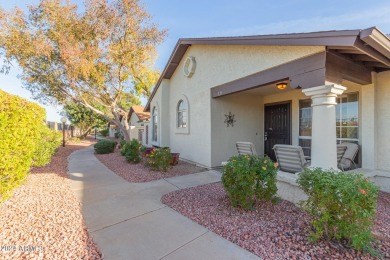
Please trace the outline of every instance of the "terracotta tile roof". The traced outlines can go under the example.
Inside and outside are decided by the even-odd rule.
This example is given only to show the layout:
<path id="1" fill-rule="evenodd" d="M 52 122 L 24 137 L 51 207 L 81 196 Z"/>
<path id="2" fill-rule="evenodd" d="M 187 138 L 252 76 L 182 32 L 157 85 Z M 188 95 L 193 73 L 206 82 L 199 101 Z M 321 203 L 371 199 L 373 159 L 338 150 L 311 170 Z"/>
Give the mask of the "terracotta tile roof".
<path id="1" fill-rule="evenodd" d="M 144 121 L 150 119 L 150 112 L 144 112 L 144 106 L 133 106 L 130 108 L 129 117 L 129 121 L 133 112 L 136 114 L 140 121 Z"/>

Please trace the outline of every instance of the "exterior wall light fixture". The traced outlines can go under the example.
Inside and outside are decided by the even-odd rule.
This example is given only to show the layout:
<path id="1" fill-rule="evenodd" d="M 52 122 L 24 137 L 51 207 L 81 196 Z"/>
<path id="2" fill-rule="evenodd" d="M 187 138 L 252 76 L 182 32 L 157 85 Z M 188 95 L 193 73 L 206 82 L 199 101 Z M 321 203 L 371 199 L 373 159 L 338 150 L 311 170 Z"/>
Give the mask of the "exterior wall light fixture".
<path id="1" fill-rule="evenodd" d="M 286 89 L 287 85 L 287 83 L 281 82 L 282 83 L 277 83 L 276 86 L 279 90 L 283 90 Z"/>

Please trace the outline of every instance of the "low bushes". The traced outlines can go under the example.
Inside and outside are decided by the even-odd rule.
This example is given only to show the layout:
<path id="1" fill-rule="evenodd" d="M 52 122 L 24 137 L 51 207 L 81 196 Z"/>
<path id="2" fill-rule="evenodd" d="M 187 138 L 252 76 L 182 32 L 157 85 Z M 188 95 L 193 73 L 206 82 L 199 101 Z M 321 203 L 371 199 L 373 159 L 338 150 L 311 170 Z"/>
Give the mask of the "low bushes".
<path id="1" fill-rule="evenodd" d="M 106 154 L 114 152 L 116 144 L 116 142 L 115 141 L 107 140 L 100 140 L 99 142 L 94 145 L 95 152 L 98 154 Z"/>
<path id="2" fill-rule="evenodd" d="M 51 131 L 44 125 L 45 119 L 45 110 L 37 104 L 26 100 L 17 96 L 12 95 L 0 90 L 0 184 L 0 202 L 10 196 L 12 190 L 22 182 L 28 173 L 31 166 L 38 166 L 46 164 L 50 161 L 51 156 L 55 151 L 58 145 L 56 134 Z"/>
<path id="3" fill-rule="evenodd" d="M 125 156 L 127 161 L 133 163 L 138 163 L 142 160 L 141 159 L 140 149 L 142 145 L 141 144 L 138 140 L 134 139 L 133 139 L 129 142 L 124 144 L 121 150 L 121 155 Z"/>
<path id="4" fill-rule="evenodd" d="M 37 142 L 37 146 L 35 152 L 33 156 L 33 166 L 43 166 L 47 164 L 51 161 L 51 158 L 55 153 L 62 142 L 62 138 L 61 134 L 55 131 L 50 130 L 48 127 L 45 126 L 40 129 L 40 134 L 39 138 Z"/>
<path id="5" fill-rule="evenodd" d="M 158 149 L 153 149 L 150 153 L 146 155 L 146 165 L 148 166 L 153 170 L 158 171 L 162 171 L 166 172 L 170 166 L 170 165 L 172 158 L 171 152 L 169 148 L 160 148 Z"/>
<path id="6" fill-rule="evenodd" d="M 155 171 L 162 171 L 166 172 L 170 166 L 173 158 L 169 148 L 147 148 L 143 146 L 137 139 L 133 139 L 129 142 L 125 143 L 127 142 L 122 143 L 122 148 L 120 152 L 122 156 L 125 156 L 127 161 L 131 163 L 138 163 L 142 161 L 144 155 L 144 162 L 145 166 L 149 167 Z"/>
<path id="7" fill-rule="evenodd" d="M 251 208 L 255 202 L 255 198 L 262 200 L 269 200 L 274 201 L 276 198 L 277 187 L 276 186 L 276 178 L 277 170 L 272 161 L 267 157 L 261 157 L 245 155 L 246 156 L 240 155 L 231 157 L 227 164 L 224 166 L 222 180 L 223 185 L 228 195 L 233 206 L 239 206 L 245 209 Z"/>
<path id="8" fill-rule="evenodd" d="M 104 137 L 108 136 L 109 132 L 109 130 L 108 129 L 104 129 L 100 131 L 100 134 Z"/>
<path id="9" fill-rule="evenodd" d="M 314 241 L 324 238 L 327 239 L 346 240 L 354 248 L 359 250 L 363 249 L 370 250 L 370 241 L 372 240 L 371 231 L 374 222 L 376 211 L 376 205 L 378 194 L 378 188 L 371 182 L 364 178 L 361 174 L 329 171 L 318 169 L 306 169 L 299 177 L 297 181 L 299 185 L 308 196 L 307 201 L 301 203 L 302 206 L 310 215 L 312 219 L 311 223 L 314 229 L 311 233 L 309 238 Z"/>

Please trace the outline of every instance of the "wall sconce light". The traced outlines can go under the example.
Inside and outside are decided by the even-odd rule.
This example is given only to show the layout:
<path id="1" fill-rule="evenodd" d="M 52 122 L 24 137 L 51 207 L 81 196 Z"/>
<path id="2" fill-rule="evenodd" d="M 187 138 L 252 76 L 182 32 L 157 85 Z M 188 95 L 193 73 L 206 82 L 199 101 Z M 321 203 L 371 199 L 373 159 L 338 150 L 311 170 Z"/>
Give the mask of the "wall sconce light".
<path id="1" fill-rule="evenodd" d="M 281 82 L 282 83 L 277 83 L 276 86 L 278 89 L 282 90 L 286 89 L 287 85 L 287 83 Z"/>

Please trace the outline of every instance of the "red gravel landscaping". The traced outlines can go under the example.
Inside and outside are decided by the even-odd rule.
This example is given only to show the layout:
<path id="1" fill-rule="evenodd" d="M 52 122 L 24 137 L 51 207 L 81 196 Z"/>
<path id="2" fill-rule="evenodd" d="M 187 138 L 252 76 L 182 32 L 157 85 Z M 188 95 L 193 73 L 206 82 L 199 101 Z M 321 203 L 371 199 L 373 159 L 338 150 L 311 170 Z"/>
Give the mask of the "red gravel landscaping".
<path id="1" fill-rule="evenodd" d="M 172 192 L 162 197 L 161 201 L 182 214 L 219 235 L 265 259 L 374 259 L 374 257 L 346 247 L 339 243 L 322 241 L 313 245 L 308 242 L 307 238 L 310 228 L 308 215 L 292 203 L 285 201 L 277 204 L 257 202 L 253 211 L 245 211 L 231 206 L 221 183 L 216 183 Z M 381 192 L 378 202 L 377 218 L 373 232 L 380 241 L 374 245 L 375 249 L 381 253 L 383 258 L 390 259 L 390 194 Z"/>
<path id="2" fill-rule="evenodd" d="M 67 157 L 74 151 L 93 144 L 89 141 L 84 141 L 78 144 L 70 145 L 60 148 L 53 158 L 51 163 L 46 166 L 32 169 L 32 173 L 28 175 L 25 182 L 17 188 L 11 198 L 0 204 L 0 259 L 101 259 L 101 255 L 98 249 L 88 234 L 81 212 L 80 203 L 71 190 L 69 185 L 70 181 L 67 177 Z"/>
<path id="3" fill-rule="evenodd" d="M 115 173 L 120 176 L 127 181 L 136 183 L 145 182 L 166 178 L 185 175 L 200 172 L 207 170 L 206 169 L 181 161 L 176 165 L 171 167 L 167 172 L 153 171 L 148 168 L 149 167 L 144 166 L 142 162 L 137 164 L 132 164 L 126 161 L 125 157 L 120 155 L 120 150 L 116 149 L 114 153 L 106 154 L 95 154 L 96 157 L 111 170 Z"/>

